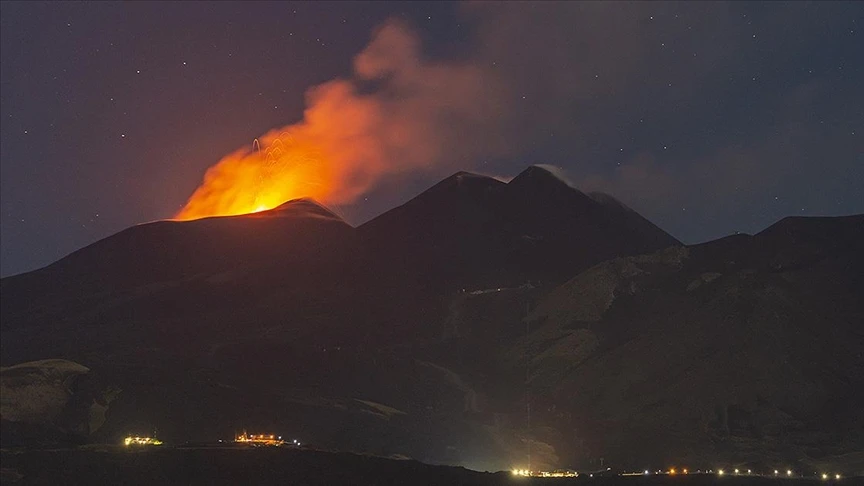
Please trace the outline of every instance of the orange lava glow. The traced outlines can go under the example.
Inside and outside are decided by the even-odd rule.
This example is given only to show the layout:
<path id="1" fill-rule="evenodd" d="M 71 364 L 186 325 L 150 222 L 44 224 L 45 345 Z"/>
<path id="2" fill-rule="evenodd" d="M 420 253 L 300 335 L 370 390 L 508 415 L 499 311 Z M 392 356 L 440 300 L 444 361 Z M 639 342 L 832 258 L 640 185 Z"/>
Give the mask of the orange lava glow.
<path id="1" fill-rule="evenodd" d="M 322 201 L 330 199 L 333 186 L 331 177 L 322 158 L 321 150 L 309 143 L 303 143 L 286 133 L 269 133 L 260 139 L 260 148 L 242 149 L 230 154 L 208 170 L 202 183 L 175 218 L 179 220 L 188 220 L 214 216 L 225 216 L 255 213 L 272 209 L 287 201 L 303 197 L 309 197 Z"/>

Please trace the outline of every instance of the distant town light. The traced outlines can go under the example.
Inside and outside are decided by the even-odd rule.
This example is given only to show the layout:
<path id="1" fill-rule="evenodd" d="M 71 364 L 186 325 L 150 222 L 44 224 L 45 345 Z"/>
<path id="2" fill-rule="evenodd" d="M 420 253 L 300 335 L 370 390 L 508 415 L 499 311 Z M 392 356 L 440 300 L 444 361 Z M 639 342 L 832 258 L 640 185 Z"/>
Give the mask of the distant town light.
<path id="1" fill-rule="evenodd" d="M 162 444 L 162 441 L 156 438 L 147 437 L 131 436 L 127 436 L 124 440 L 124 446 L 157 446 Z"/>
<path id="2" fill-rule="evenodd" d="M 649 470 L 645 470 L 643 474 L 645 475 L 649 475 L 649 473 L 650 475 Z"/>
<path id="3" fill-rule="evenodd" d="M 792 470 L 787 470 L 787 476 L 792 476 Z"/>
<path id="4" fill-rule="evenodd" d="M 724 476 L 724 471 L 725 470 L 722 469 L 718 470 L 718 475 L 722 476 L 723 474 Z"/>
<path id="5" fill-rule="evenodd" d="M 835 479 L 839 480 L 840 478 L 841 480 L 841 476 L 839 473 L 835 475 Z"/>
<path id="6" fill-rule="evenodd" d="M 235 437 L 235 442 L 238 443 L 248 444 L 254 446 L 280 446 L 284 444 L 284 441 L 280 439 L 276 439 L 276 436 L 272 434 L 261 434 L 257 435 L 253 434 L 250 435 L 245 432 Z"/>
<path id="7" fill-rule="evenodd" d="M 734 471 L 736 475 L 739 474 L 739 469 L 736 468 Z"/>
<path id="8" fill-rule="evenodd" d="M 828 474 L 824 473 L 821 475 L 823 480 L 827 480 L 828 478 Z"/>

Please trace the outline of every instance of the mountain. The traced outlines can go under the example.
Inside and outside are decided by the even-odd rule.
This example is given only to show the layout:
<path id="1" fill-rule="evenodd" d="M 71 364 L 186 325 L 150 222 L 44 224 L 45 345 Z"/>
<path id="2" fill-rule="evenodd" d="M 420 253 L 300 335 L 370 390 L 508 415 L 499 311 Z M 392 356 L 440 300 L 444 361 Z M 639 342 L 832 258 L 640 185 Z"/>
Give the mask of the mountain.
<path id="1" fill-rule="evenodd" d="M 691 426 L 695 416 L 739 417 L 733 400 L 722 401 L 711 391 L 714 380 L 751 391 L 758 376 L 723 377 L 718 372 L 738 363 L 699 340 L 725 328 L 738 340 L 746 328 L 761 329 L 770 316 L 821 316 L 816 322 L 833 336 L 829 343 L 857 343 L 853 328 L 862 308 L 851 296 L 860 291 L 860 261 L 852 249 L 861 246 L 860 218 L 785 220 L 756 236 L 736 236 L 688 248 L 609 195 L 581 193 L 548 168 L 531 167 L 508 183 L 464 172 L 451 176 L 411 200 L 355 229 L 313 200 L 294 200 L 273 210 L 242 216 L 137 225 L 78 251 L 43 269 L 0 280 L 2 295 L 0 357 L 4 366 L 51 358 L 79 362 L 122 393 L 111 402 L 105 422 L 88 440 L 114 442 L 127 433 L 157 429 L 167 443 L 230 437 L 238 430 L 278 431 L 327 448 L 403 455 L 428 462 L 495 470 L 524 464 L 530 448 L 534 467 L 588 466 L 598 456 L 617 463 L 658 457 L 640 433 L 664 429 L 663 421 L 680 413 Z M 733 446 L 718 449 L 703 426 L 698 434 L 671 428 L 657 439 L 672 451 L 689 450 L 695 460 L 713 451 L 728 459 L 741 452 Z M 812 334 L 803 334 L 788 354 L 767 353 L 767 359 L 795 360 L 799 353 L 857 387 L 855 366 L 848 373 L 828 362 L 855 363 L 855 355 L 798 349 Z M 657 405 L 634 395 L 646 379 L 666 391 L 687 390 L 693 400 L 668 400 Z M 792 386 L 777 385 L 765 410 L 778 409 L 782 390 L 799 400 L 812 400 Z M 771 371 L 765 375 L 815 386 L 822 376 Z M 838 387 L 824 385 L 825 403 L 849 403 Z M 679 367 L 693 370 L 685 376 L 701 387 L 686 388 L 680 379 L 662 380 Z M 856 421 L 843 422 L 854 436 L 822 456 L 855 446 Z M 834 439 L 834 432 L 816 439 L 810 427 L 789 441 Z M 526 362 L 532 399 L 530 428 L 526 418 Z M 661 344 L 680 341 L 687 352 L 672 353 Z M 794 420 L 824 419 L 801 412 Z"/>
<path id="2" fill-rule="evenodd" d="M 36 271 L 3 280 L 16 283 L 7 287 L 17 289 L 32 285 L 35 293 L 66 291 L 68 287 L 56 281 L 74 281 L 78 290 L 90 292 L 128 288 L 159 282 L 191 278 L 199 274 L 211 274 L 242 267 L 287 263 L 296 264 L 315 255 L 327 253 L 333 245 L 352 231 L 351 227 L 327 209 L 307 198 L 288 202 L 272 210 L 241 216 L 208 218 L 185 222 L 161 221 L 136 225 L 73 253 L 55 263 Z"/>
<path id="3" fill-rule="evenodd" d="M 446 264 L 453 273 L 438 272 L 436 276 L 448 279 L 452 290 L 461 287 L 517 286 L 528 281 L 546 283 L 559 282 L 597 262 L 617 256 L 642 253 L 681 243 L 622 204 L 589 197 L 572 187 L 545 168 L 532 165 L 507 184 L 489 177 L 462 172 L 453 175 L 407 203 L 383 214 L 359 228 L 360 235 L 379 252 L 397 260 L 404 272 L 417 275 L 430 265 Z"/>
<path id="4" fill-rule="evenodd" d="M 548 294 L 528 318 L 533 331 L 515 343 L 508 353 L 528 357 L 536 408 L 555 411 L 537 420 L 550 429 L 574 431 L 584 440 L 569 453 L 620 458 L 640 458 L 651 464 L 709 464 L 716 459 L 774 467 L 785 465 L 815 467 L 824 459 L 864 449 L 864 421 L 859 409 L 864 400 L 864 254 L 864 216 L 828 218 L 787 218 L 754 236 L 738 235 L 691 247 L 670 248 L 653 254 L 614 259 L 594 266 Z M 561 454 L 563 438 L 548 436 Z"/>

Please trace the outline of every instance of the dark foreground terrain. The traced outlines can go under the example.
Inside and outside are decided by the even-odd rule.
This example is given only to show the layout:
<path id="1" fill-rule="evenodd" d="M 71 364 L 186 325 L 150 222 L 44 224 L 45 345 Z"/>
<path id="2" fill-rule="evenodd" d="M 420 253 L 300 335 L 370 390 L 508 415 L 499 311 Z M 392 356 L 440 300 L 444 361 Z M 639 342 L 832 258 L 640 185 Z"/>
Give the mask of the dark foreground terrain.
<path id="1" fill-rule="evenodd" d="M 781 479 L 754 477 L 719 477 L 715 475 L 663 476 L 605 476 L 589 477 L 585 474 L 577 478 L 559 479 L 514 477 L 509 472 L 483 473 L 457 467 L 428 465 L 412 460 L 399 460 L 346 453 L 271 448 L 261 449 L 184 449 L 162 448 L 153 450 L 131 451 L 106 446 L 100 449 L 25 451 L 2 451 L 2 484 L 31 485 L 282 485 L 473 485 L 548 484 L 621 485 L 765 485 L 856 484 L 857 477 L 834 482 L 805 479 Z"/>

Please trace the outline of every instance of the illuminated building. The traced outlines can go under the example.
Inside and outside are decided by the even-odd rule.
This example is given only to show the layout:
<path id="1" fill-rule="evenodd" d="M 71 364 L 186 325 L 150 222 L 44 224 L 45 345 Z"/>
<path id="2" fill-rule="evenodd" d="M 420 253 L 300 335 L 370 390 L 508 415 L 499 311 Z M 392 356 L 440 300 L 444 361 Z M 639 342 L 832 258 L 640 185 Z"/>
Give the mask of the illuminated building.
<path id="1" fill-rule="evenodd" d="M 544 471 L 539 473 L 540 477 L 565 478 L 578 477 L 578 473 L 574 471 L 568 470 L 554 470 L 556 471 L 548 472 Z"/>
<path id="2" fill-rule="evenodd" d="M 131 436 L 127 436 L 124 440 L 124 446 L 157 446 L 162 444 L 162 441 L 156 438 L 148 437 Z"/>
<path id="3" fill-rule="evenodd" d="M 260 434 L 256 435 L 254 434 L 248 435 L 245 430 L 242 434 L 236 436 L 235 441 L 237 443 L 246 444 L 256 446 L 281 446 L 286 443 L 280 436 L 276 436 L 272 434 Z"/>
<path id="4" fill-rule="evenodd" d="M 513 469 L 511 473 L 515 476 L 528 477 L 561 478 L 573 478 L 578 477 L 578 473 L 576 471 L 559 469 L 560 470 L 548 471 L 532 471 L 525 469 Z"/>

